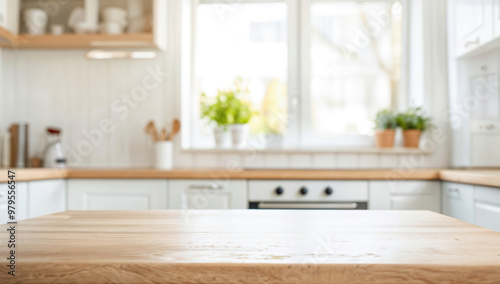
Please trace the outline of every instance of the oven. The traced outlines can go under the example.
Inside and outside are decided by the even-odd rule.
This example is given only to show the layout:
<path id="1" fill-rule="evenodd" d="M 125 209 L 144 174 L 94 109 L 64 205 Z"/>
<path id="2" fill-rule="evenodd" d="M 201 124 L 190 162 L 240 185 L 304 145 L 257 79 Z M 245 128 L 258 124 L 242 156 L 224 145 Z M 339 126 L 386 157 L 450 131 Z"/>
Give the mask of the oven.
<path id="1" fill-rule="evenodd" d="M 368 210 L 368 181 L 347 181 L 303 180 L 298 181 L 288 180 L 253 180 L 249 182 L 249 209 L 305 209 L 314 210 L 318 209 L 323 210 Z"/>

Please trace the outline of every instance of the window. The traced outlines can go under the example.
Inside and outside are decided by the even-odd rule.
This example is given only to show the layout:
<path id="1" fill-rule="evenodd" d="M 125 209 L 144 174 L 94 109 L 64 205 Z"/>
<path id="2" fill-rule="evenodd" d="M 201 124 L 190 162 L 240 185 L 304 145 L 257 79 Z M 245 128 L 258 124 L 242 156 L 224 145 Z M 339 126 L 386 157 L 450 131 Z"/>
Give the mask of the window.
<path id="1" fill-rule="evenodd" d="M 379 0 L 362 1 L 344 0 L 290 0 L 286 1 L 252 0 L 229 1 L 223 0 L 201 0 L 194 8 L 193 65 L 193 95 L 191 117 L 193 127 L 191 141 L 191 147 L 213 147 L 212 130 L 200 116 L 199 101 L 201 92 L 210 97 L 216 96 L 217 90 L 230 88 L 236 83 L 245 90 L 244 95 L 256 113 L 250 123 L 250 141 L 259 139 L 267 135 L 283 135 L 286 145 L 294 148 L 325 147 L 345 144 L 352 145 L 373 144 L 373 119 L 377 111 L 386 108 L 397 108 L 400 95 L 403 14 L 401 1 Z"/>

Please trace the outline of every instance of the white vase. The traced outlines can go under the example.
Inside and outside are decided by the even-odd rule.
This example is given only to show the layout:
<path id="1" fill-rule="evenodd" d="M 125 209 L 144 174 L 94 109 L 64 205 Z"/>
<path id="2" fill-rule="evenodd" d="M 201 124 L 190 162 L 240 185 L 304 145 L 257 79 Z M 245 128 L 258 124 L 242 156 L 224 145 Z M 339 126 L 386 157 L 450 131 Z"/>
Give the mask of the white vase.
<path id="1" fill-rule="evenodd" d="M 173 169 L 173 142 L 171 141 L 157 141 L 154 145 L 154 165 L 156 169 L 169 170 Z"/>
<path id="2" fill-rule="evenodd" d="M 216 148 L 220 148 L 225 147 L 228 136 L 228 130 L 223 127 L 215 127 L 213 131 L 214 135 L 214 139 Z"/>
<path id="3" fill-rule="evenodd" d="M 28 9 L 24 11 L 24 21 L 27 31 L 28 34 L 33 35 L 41 35 L 45 34 L 45 32 L 48 20 L 48 16 L 46 12 L 45 11 L 41 9 L 34 8 L 32 9 Z"/>
<path id="4" fill-rule="evenodd" d="M 233 147 L 238 148 L 242 146 L 247 137 L 248 128 L 248 124 L 232 124 L 234 125 L 230 125 L 231 134 Z"/>

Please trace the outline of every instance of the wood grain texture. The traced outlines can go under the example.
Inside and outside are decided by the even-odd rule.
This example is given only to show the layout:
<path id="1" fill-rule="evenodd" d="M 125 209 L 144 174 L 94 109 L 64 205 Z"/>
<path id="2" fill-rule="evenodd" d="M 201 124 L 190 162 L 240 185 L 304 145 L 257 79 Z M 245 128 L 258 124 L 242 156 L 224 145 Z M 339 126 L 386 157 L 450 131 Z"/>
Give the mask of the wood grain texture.
<path id="1" fill-rule="evenodd" d="M 1 283 L 497 283 L 500 278 L 500 233 L 427 211 L 339 211 L 245 210 L 167 211 L 71 211 L 23 221 L 18 224 L 18 275 L 14 278 L 2 272 L 0 278 Z M 2 238 L 6 239 L 6 225 L 0 226 Z M 0 246 L 0 255 L 7 255 L 7 246 Z"/>
<path id="2" fill-rule="evenodd" d="M 496 187 L 500 187 L 500 170 L 440 170 L 440 179 L 444 181 L 448 181 L 462 183 L 481 185 L 488 186 Z"/>
<path id="3" fill-rule="evenodd" d="M 22 48 L 38 48 L 57 49 L 103 47 L 133 47 L 154 48 L 155 46 L 153 34 L 124 34 L 116 35 L 94 34 L 73 34 L 53 35 L 49 34 L 36 36 L 21 34 L 15 38 L 15 44 L 11 47 Z"/>
<path id="4" fill-rule="evenodd" d="M 315 179 L 333 180 L 337 179 L 350 180 L 385 180 L 389 179 L 400 180 L 439 180 L 439 170 L 417 170 L 413 171 L 381 170 L 238 170 L 210 169 L 179 169 L 168 171 L 149 169 L 117 169 L 113 170 L 99 169 L 94 170 L 90 169 L 85 170 L 70 170 L 68 174 L 68 178 L 155 178 L 178 179 L 278 179 L 300 180 Z"/>
<path id="5" fill-rule="evenodd" d="M 11 169 L 15 174 L 15 181 L 28 181 L 43 180 L 58 179 L 62 179 L 67 178 L 68 174 L 68 170 L 64 169 L 35 168 L 31 169 Z M 0 183 L 4 183 L 8 181 L 8 169 L 2 169 L 0 177 Z"/>
<path id="6" fill-rule="evenodd" d="M 225 179 L 262 179 L 313 180 L 440 180 L 496 187 L 500 187 L 500 170 L 455 170 L 421 169 L 410 171 L 384 170 L 249 170 L 229 171 L 222 169 L 193 169 L 189 168 L 166 171 L 146 168 L 140 169 L 68 169 L 64 170 L 39 168 L 40 169 L 13 169 L 17 174 L 17 180 L 22 181 L 68 178 L 111 179 Z M 0 182 L 7 182 L 7 169 L 3 169 L 5 174 L 0 176 Z"/>

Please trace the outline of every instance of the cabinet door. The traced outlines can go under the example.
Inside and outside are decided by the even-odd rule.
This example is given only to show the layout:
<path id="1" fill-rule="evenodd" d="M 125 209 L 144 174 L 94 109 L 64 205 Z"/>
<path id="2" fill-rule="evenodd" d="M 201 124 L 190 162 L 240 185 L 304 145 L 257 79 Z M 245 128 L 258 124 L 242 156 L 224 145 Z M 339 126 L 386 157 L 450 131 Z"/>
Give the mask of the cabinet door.
<path id="1" fill-rule="evenodd" d="M 474 223 L 474 186 L 472 185 L 463 184 L 447 182 L 442 182 L 442 204 L 443 214 L 456 218 L 469 223 Z"/>
<path id="2" fill-rule="evenodd" d="M 169 209 L 248 209 L 247 184 L 247 180 L 241 180 L 222 181 L 213 180 L 170 180 L 169 191 Z"/>
<path id="3" fill-rule="evenodd" d="M 494 2 L 494 6 L 493 10 L 494 16 L 493 14 L 494 30 L 494 37 L 496 38 L 500 37 L 500 0 L 493 0 Z"/>
<path id="4" fill-rule="evenodd" d="M 15 192 L 16 190 L 15 203 L 13 205 L 15 209 L 15 220 L 9 220 L 8 215 L 8 192 L 10 191 L 8 183 L 0 183 L 0 224 L 4 224 L 10 221 L 20 221 L 28 218 L 28 187 L 27 182 L 19 182 L 15 184 Z"/>
<path id="5" fill-rule="evenodd" d="M 493 0 L 454 0 L 455 22 L 455 26 L 457 42 L 457 57 L 489 41 L 493 38 Z"/>
<path id="6" fill-rule="evenodd" d="M 14 34 L 19 34 L 19 0 L 0 0 L 0 27 L 5 29 Z"/>
<path id="7" fill-rule="evenodd" d="M 90 180 L 84 179 L 72 179 L 68 181 L 68 210 L 152 210 L 167 209 L 167 180 L 130 179 L 94 179 Z"/>
<path id="8" fill-rule="evenodd" d="M 440 213 L 440 182 L 436 181 L 370 181 L 369 194 L 369 209 L 374 210 L 428 210 Z"/>
<path id="9" fill-rule="evenodd" d="M 64 211 L 66 210 L 66 180 L 61 179 L 55 180 L 33 181 L 28 183 L 29 195 L 28 210 L 29 214 L 29 218 L 32 218 Z"/>
<path id="10" fill-rule="evenodd" d="M 500 231 L 500 188 L 487 187 L 481 186 L 474 186 L 474 196 L 475 224 L 483 227 L 498 231 Z"/>

